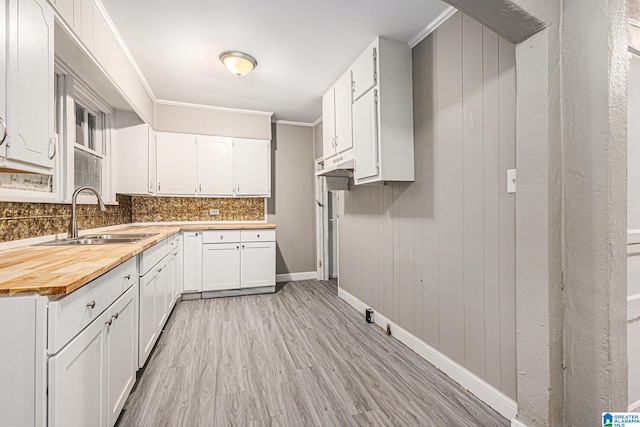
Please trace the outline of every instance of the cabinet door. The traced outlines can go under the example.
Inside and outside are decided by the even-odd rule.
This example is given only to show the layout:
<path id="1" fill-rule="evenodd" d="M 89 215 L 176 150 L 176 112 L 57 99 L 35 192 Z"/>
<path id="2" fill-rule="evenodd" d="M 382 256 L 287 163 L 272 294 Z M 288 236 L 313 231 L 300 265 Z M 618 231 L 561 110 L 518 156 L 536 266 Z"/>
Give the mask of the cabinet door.
<path id="1" fill-rule="evenodd" d="M 353 103 L 353 121 L 354 155 L 355 162 L 354 171 L 354 177 L 356 180 L 363 179 L 378 175 L 377 107 L 377 90 L 373 89 Z"/>
<path id="2" fill-rule="evenodd" d="M 351 76 L 348 71 L 335 83 L 335 129 L 336 140 L 335 138 L 336 152 L 339 154 L 353 147 L 352 133 L 351 128 L 351 111 L 352 101 Z"/>
<path id="3" fill-rule="evenodd" d="M 167 257 L 166 266 L 167 273 L 166 278 L 166 308 L 167 316 L 170 314 L 175 304 L 175 287 L 177 283 L 177 253 L 173 249 Z"/>
<path id="4" fill-rule="evenodd" d="M 150 128 L 149 129 L 149 140 L 148 147 L 149 145 L 148 153 L 149 151 L 148 164 L 149 177 L 148 186 L 148 194 L 156 194 L 156 188 L 157 154 L 157 132 Z"/>
<path id="5" fill-rule="evenodd" d="M 105 312 L 92 323 L 57 354 L 49 359 L 48 380 L 49 391 L 48 402 L 48 408 L 49 426 L 105 426 L 105 414 L 103 389 L 105 370 L 103 361 L 104 347 L 104 332 L 109 314 Z"/>
<path id="6" fill-rule="evenodd" d="M 183 289 L 184 273 L 184 261 L 183 252 L 184 248 L 183 243 L 183 238 L 181 235 L 177 240 L 177 277 L 175 291 L 175 299 L 177 300 L 180 296 Z"/>
<path id="7" fill-rule="evenodd" d="M 134 284 L 131 288 L 114 303 L 109 310 L 110 322 L 106 328 L 106 353 L 107 385 L 106 389 L 107 397 L 107 426 L 113 427 L 136 380 L 137 362 L 137 300 L 138 286 Z"/>
<path id="8" fill-rule="evenodd" d="M 6 157 L 7 136 L 5 132 L 5 127 L 7 122 L 6 105 L 7 100 L 6 97 L 6 66 L 2 66 L 0 69 L 0 86 L 3 90 L 0 91 L 0 142 L 0 159 Z M 0 1 L 0 60 L 5 61 L 6 65 L 7 53 L 7 1 Z"/>
<path id="9" fill-rule="evenodd" d="M 207 244 L 203 245 L 203 291 L 234 289 L 240 288 L 240 243 L 228 243 L 226 244 Z"/>
<path id="10" fill-rule="evenodd" d="M 241 196 L 259 196 L 270 197 L 270 166 L 271 160 L 270 141 L 266 140 L 242 139 L 235 139 L 234 143 L 236 183 L 236 195 Z"/>
<path id="11" fill-rule="evenodd" d="M 322 97 L 322 119 L 323 141 L 323 156 L 325 160 L 336 154 L 335 139 L 336 134 L 335 123 L 335 87 L 332 86 Z"/>
<path id="12" fill-rule="evenodd" d="M 275 286 L 275 242 L 256 242 L 254 243 L 243 243 L 241 251 L 241 287 L 244 288 L 268 286 Z"/>
<path id="13" fill-rule="evenodd" d="M 185 232 L 183 235 L 183 284 L 182 292 L 202 292 L 202 232 Z"/>
<path id="14" fill-rule="evenodd" d="M 7 119 L 8 138 L 7 143 L 7 158 L 47 168 L 53 168 L 55 151 L 53 138 L 54 120 L 54 20 L 52 7 L 44 0 L 10 0 L 8 18 L 8 58 L 7 111 L 9 115 Z"/>
<path id="15" fill-rule="evenodd" d="M 166 321 L 168 314 L 168 299 L 169 271 L 167 268 L 168 257 L 165 257 L 155 268 L 158 273 L 156 296 L 156 317 L 157 335 L 159 335 Z"/>
<path id="16" fill-rule="evenodd" d="M 116 130 L 116 142 L 113 148 L 116 169 L 115 178 L 116 193 L 127 194 L 148 194 L 150 187 L 150 179 L 149 162 L 144 160 L 150 158 L 150 126 L 147 124 L 140 124 L 131 126 L 124 126 Z"/>
<path id="17" fill-rule="evenodd" d="M 157 269 L 153 269 L 140 278 L 139 329 L 139 344 L 138 367 L 143 367 L 157 339 L 157 335 L 158 331 L 156 319 L 156 295 L 158 287 L 159 275 Z"/>
<path id="18" fill-rule="evenodd" d="M 196 169 L 197 165 L 196 158 L 197 153 L 196 148 L 195 137 L 191 135 L 167 133 L 158 133 L 157 140 L 157 168 L 156 172 L 157 176 L 157 194 L 178 195 L 196 195 Z"/>
<path id="19" fill-rule="evenodd" d="M 353 86 L 353 99 L 356 100 L 365 93 L 375 86 L 377 82 L 377 47 L 377 43 L 375 43 L 364 51 L 352 66 Z"/>
<path id="20" fill-rule="evenodd" d="M 233 168 L 233 144 L 232 140 L 228 138 L 206 137 L 197 137 L 197 144 L 198 172 L 198 192 L 203 195 L 230 196 L 234 195 Z"/>

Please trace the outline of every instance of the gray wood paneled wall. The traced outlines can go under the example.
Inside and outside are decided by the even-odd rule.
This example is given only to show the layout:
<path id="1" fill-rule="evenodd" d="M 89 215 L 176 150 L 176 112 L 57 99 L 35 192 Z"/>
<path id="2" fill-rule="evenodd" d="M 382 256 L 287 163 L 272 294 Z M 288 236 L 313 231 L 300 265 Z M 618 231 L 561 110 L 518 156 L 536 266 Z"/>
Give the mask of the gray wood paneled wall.
<path id="1" fill-rule="evenodd" d="M 516 104 L 515 47 L 471 18 L 458 12 L 413 49 L 413 77 L 416 180 L 412 183 L 390 183 L 384 186 L 357 187 L 342 193 L 340 211 L 340 286 L 353 295 L 516 400 L 515 302 L 515 194 L 506 194 L 507 170 L 515 167 L 515 108 Z"/>
<path id="2" fill-rule="evenodd" d="M 155 108 L 155 130 L 163 132 L 191 133 L 197 134 L 244 138 L 271 139 L 271 116 L 267 114 L 256 114 L 223 110 L 156 103 Z"/>
<path id="3" fill-rule="evenodd" d="M 272 153 L 272 195 L 267 202 L 268 222 L 277 224 L 276 274 L 308 272 L 315 271 L 315 209 L 313 128 L 293 125 L 275 124 L 273 128 Z"/>
<path id="4" fill-rule="evenodd" d="M 323 156 L 323 133 L 322 122 L 318 123 L 314 128 L 314 157 L 317 159 Z"/>

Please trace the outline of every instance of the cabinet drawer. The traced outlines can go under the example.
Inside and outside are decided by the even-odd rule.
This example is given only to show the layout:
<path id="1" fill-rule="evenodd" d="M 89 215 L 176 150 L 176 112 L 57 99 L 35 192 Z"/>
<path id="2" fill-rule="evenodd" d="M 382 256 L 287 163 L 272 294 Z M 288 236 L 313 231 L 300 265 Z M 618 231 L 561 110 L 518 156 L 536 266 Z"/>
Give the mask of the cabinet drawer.
<path id="1" fill-rule="evenodd" d="M 137 280 L 136 273 L 136 260 L 133 258 L 109 271 L 77 290 L 59 299 L 49 303 L 48 318 L 49 322 L 48 343 L 48 354 L 55 354 L 75 336 L 94 320 Z"/>
<path id="2" fill-rule="evenodd" d="M 209 230 L 203 232 L 203 243 L 216 243 L 239 242 L 240 240 L 240 230 Z"/>
<path id="3" fill-rule="evenodd" d="M 254 230 L 241 230 L 241 242 L 250 242 L 271 241 L 275 241 L 275 229 L 256 229 Z"/>
<path id="4" fill-rule="evenodd" d="M 163 258 L 168 254 L 171 248 L 169 242 L 169 238 L 162 241 L 147 249 L 141 254 L 140 271 L 141 276 L 145 274 Z"/>

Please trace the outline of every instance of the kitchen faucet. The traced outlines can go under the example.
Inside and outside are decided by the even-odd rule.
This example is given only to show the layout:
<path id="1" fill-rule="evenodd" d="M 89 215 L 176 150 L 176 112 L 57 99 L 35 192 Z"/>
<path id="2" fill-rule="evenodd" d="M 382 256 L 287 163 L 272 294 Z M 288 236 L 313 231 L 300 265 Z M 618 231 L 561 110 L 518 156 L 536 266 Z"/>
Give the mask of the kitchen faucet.
<path id="1" fill-rule="evenodd" d="M 105 205 L 100 195 L 97 190 L 91 187 L 87 186 L 82 186 L 75 190 L 72 196 L 72 205 L 71 220 L 68 231 L 68 238 L 78 238 L 78 228 L 76 216 L 76 202 L 78 194 L 84 190 L 88 190 L 92 192 L 96 195 L 97 199 L 97 203 L 100 210 L 104 212 L 106 209 Z"/>

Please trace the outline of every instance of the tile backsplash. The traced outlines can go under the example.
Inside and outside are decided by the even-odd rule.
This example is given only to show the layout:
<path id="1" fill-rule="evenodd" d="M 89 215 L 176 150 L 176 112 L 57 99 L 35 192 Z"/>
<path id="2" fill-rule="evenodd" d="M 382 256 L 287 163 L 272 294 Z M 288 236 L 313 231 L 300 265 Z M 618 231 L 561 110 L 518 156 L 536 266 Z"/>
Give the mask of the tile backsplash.
<path id="1" fill-rule="evenodd" d="M 132 222 L 195 221 L 260 221 L 265 219 L 264 198 L 205 198 L 171 197 L 132 196 Z M 219 215 L 210 214 L 210 209 L 219 209 Z"/>
<path id="2" fill-rule="evenodd" d="M 71 211 L 71 204 L 34 203 L 12 202 L 0 202 L 0 242 L 5 242 L 66 232 L 70 223 Z M 117 195 L 119 205 L 107 206 L 107 212 L 100 212 L 96 204 L 77 206 L 77 218 L 80 229 L 87 229 L 127 223 L 131 223 L 131 196 Z"/>
<path id="3" fill-rule="evenodd" d="M 260 221 L 265 219 L 264 198 L 190 198 L 117 195 L 118 206 L 107 206 L 107 212 L 100 212 L 96 204 L 77 206 L 78 224 L 81 230 L 135 222 L 206 221 Z M 0 202 L 0 243 L 5 242 L 66 232 L 70 221 L 71 205 L 67 204 L 8 202 Z M 210 209 L 219 209 L 219 215 L 210 215 Z"/>

